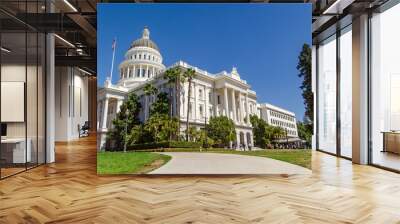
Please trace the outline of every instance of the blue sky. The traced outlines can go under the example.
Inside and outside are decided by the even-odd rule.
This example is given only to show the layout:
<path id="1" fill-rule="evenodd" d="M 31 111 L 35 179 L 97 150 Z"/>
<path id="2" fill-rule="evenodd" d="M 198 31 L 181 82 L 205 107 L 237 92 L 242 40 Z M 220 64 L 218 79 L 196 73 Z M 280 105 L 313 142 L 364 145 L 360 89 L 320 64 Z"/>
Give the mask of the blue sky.
<path id="1" fill-rule="evenodd" d="M 257 92 L 258 102 L 267 102 L 295 112 L 298 119 L 302 120 L 304 113 L 303 101 L 299 87 L 301 83 L 296 67 L 297 63 L 297 57 L 304 43 L 311 44 L 311 4 L 251 4 L 98 4 L 98 82 L 101 87 L 104 83 L 105 79 L 110 73 L 112 53 L 112 39 L 117 38 L 117 43 L 113 75 L 113 83 L 118 82 L 118 65 L 123 61 L 125 53 L 133 40 L 140 38 L 144 26 L 148 26 L 150 30 L 150 37 L 159 47 L 164 60 L 164 65 L 168 66 L 177 61 L 182 60 L 190 64 L 213 73 L 217 73 L 223 70 L 230 71 L 234 65 L 244 80 Z"/>

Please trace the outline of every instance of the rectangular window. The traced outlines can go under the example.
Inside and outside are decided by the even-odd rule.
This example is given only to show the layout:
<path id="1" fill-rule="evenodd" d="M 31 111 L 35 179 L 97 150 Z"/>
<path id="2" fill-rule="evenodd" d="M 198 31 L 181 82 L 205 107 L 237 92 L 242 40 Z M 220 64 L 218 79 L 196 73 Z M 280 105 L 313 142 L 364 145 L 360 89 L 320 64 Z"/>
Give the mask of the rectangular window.
<path id="1" fill-rule="evenodd" d="M 220 99 L 220 95 L 218 95 L 217 98 L 217 104 L 221 104 Z"/>
<path id="2" fill-rule="evenodd" d="M 321 43 L 318 49 L 318 93 L 319 93 L 318 100 L 318 116 L 319 120 L 318 127 L 318 137 L 319 149 L 325 151 L 336 154 L 336 78 L 337 74 L 336 69 L 336 35 L 334 35 Z"/>
<path id="3" fill-rule="evenodd" d="M 190 103 L 189 106 L 189 116 L 192 120 L 193 116 L 191 115 L 193 115 L 192 110 L 192 103 Z"/>
<path id="4" fill-rule="evenodd" d="M 203 106 L 201 105 L 199 105 L 199 110 L 200 118 L 204 118 L 203 110 Z"/>

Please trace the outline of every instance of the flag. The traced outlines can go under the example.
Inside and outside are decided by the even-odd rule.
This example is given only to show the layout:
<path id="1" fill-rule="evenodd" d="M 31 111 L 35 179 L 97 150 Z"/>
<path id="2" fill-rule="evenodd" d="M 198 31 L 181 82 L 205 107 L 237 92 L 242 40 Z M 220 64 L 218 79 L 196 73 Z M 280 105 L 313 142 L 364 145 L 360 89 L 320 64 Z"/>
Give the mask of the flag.
<path id="1" fill-rule="evenodd" d="M 115 50 L 116 46 L 116 40 L 114 38 L 112 45 L 112 49 Z"/>

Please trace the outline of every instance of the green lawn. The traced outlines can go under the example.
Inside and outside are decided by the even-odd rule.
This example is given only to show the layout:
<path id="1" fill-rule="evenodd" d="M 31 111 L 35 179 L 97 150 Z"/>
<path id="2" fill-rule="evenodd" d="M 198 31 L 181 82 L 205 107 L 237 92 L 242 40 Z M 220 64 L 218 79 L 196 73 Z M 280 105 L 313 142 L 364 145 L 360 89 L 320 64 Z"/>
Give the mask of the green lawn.
<path id="1" fill-rule="evenodd" d="M 233 154 L 239 154 L 244 155 L 255 156 L 266 157 L 291 163 L 297 165 L 310 169 L 311 169 L 311 149 L 268 149 L 256 151 L 237 151 L 228 149 L 216 148 L 212 148 L 210 149 L 202 149 L 201 153 L 202 152 L 228 153 Z M 159 151 L 170 152 L 200 152 L 200 148 L 165 148 Z"/>
<path id="2" fill-rule="evenodd" d="M 217 152 L 220 153 L 227 153 L 245 155 L 255 156 L 266 157 L 274 159 L 283 161 L 304 167 L 310 169 L 311 169 L 311 150 L 297 149 L 266 149 L 268 150 L 252 151 L 229 151 L 225 150 Z"/>
<path id="3" fill-rule="evenodd" d="M 97 154 L 97 174 L 140 174 L 147 173 L 163 165 L 168 162 L 171 158 L 170 156 L 158 154 L 159 153 L 145 152 L 101 152 Z"/>

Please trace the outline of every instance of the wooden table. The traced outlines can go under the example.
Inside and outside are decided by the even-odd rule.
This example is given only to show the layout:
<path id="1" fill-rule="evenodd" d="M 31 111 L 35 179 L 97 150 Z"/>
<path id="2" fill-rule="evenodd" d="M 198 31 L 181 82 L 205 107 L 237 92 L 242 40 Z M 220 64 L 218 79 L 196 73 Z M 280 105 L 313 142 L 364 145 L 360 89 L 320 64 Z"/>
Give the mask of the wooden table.
<path id="1" fill-rule="evenodd" d="M 2 159 L 5 159 L 6 163 L 20 164 L 21 163 L 31 162 L 31 142 L 30 138 L 24 139 L 26 138 L 4 138 L 6 139 L 1 139 L 2 151 Z M 26 142 L 24 141 L 27 141 L 27 146 L 25 151 L 25 148 Z"/>
<path id="2" fill-rule="evenodd" d="M 400 133 L 399 131 L 393 132 L 395 131 L 392 131 L 388 132 L 382 132 L 383 134 L 383 151 L 381 152 L 389 152 L 393 153 L 400 154 Z"/>

